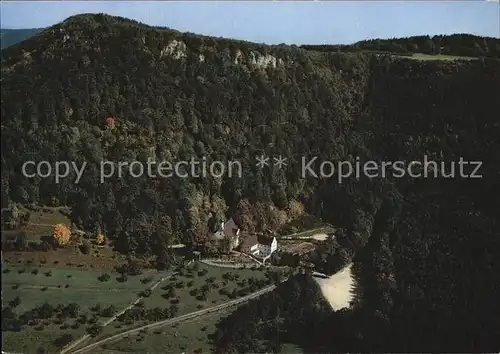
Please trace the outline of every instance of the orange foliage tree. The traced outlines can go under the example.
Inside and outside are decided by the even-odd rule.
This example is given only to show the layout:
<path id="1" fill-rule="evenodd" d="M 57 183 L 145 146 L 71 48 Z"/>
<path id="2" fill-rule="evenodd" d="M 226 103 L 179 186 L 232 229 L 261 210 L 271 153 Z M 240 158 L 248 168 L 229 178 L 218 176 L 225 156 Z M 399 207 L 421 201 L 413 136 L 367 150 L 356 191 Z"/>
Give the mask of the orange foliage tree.
<path id="1" fill-rule="evenodd" d="M 104 243 L 105 240 L 103 235 L 99 233 L 96 238 L 96 243 L 99 245 L 105 244 Z"/>
<path id="2" fill-rule="evenodd" d="M 62 224 L 57 224 L 54 226 L 53 233 L 53 238 L 57 245 L 62 246 L 63 246 L 67 245 L 70 239 L 71 232 L 70 231 L 66 225 Z"/>
<path id="3" fill-rule="evenodd" d="M 113 130 L 115 127 L 115 120 L 113 118 L 109 117 L 105 119 L 105 122 L 109 129 Z"/>

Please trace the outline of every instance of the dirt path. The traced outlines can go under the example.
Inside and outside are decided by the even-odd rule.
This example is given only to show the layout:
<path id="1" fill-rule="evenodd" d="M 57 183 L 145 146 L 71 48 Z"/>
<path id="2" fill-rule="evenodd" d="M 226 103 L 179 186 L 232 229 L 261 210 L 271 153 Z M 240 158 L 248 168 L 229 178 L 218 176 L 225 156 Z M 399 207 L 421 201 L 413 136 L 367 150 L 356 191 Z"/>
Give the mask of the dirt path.
<path id="1" fill-rule="evenodd" d="M 310 237 L 312 239 L 320 241 L 323 241 L 327 240 L 328 236 L 329 235 L 322 233 L 324 234 L 316 234 Z"/>
<path id="2" fill-rule="evenodd" d="M 140 296 L 133 302 L 109 319 L 100 325 L 104 327 L 110 324 L 116 320 L 120 316 L 132 308 L 145 298 Z M 92 337 L 88 333 L 77 340 L 71 343 L 60 351 L 60 354 L 64 354 L 81 344 L 87 340 Z M 154 285 L 150 287 L 151 291 L 155 289 L 163 282 L 177 273 L 173 273 L 163 277 L 154 284 Z"/>
<path id="3" fill-rule="evenodd" d="M 173 245 L 167 246 L 167 248 L 177 249 L 180 248 L 184 248 L 187 246 L 184 244 L 177 244 Z"/>
<path id="4" fill-rule="evenodd" d="M 54 224 L 49 224 L 37 223 L 33 223 L 29 222 L 25 225 L 30 226 L 37 226 L 52 227 L 56 225 Z"/>
<path id="5" fill-rule="evenodd" d="M 205 309 L 193 312 L 170 319 L 161 321 L 146 325 L 120 333 L 104 339 L 72 352 L 74 354 L 86 353 L 104 344 L 116 341 L 128 335 L 134 334 L 146 329 L 154 329 L 175 324 L 184 321 L 209 313 L 222 310 L 232 306 L 234 306 L 265 294 L 275 289 L 277 285 L 272 285 L 263 289 L 238 299 Z M 288 279 L 284 279 L 282 282 L 286 281 Z"/>

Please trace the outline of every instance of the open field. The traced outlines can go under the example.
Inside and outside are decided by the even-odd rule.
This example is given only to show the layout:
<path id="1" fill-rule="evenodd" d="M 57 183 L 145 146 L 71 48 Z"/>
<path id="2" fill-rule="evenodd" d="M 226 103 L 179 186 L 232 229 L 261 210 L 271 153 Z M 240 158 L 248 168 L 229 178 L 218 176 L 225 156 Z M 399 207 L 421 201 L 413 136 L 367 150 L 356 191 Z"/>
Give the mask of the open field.
<path id="1" fill-rule="evenodd" d="M 29 219 L 27 225 L 26 225 L 15 231 L 2 231 L 2 234 L 8 235 L 9 233 L 25 231 L 27 241 L 36 242 L 40 242 L 42 237 L 46 237 L 51 235 L 53 227 L 53 225 L 61 223 L 70 226 L 70 220 L 68 216 L 70 212 L 68 208 L 58 208 L 40 207 L 35 210 L 29 210 L 25 207 L 19 206 L 19 212 L 22 214 L 29 213 Z"/>
<path id="2" fill-rule="evenodd" d="M 126 282 L 118 282 L 119 273 L 110 273 L 110 280 L 105 282 L 98 281 L 98 277 L 105 273 L 76 269 L 67 269 L 11 266 L 6 268 L 9 272 L 2 275 L 3 298 L 6 303 L 16 296 L 20 296 L 22 301 L 17 310 L 28 310 L 46 301 L 51 304 L 55 305 L 59 304 L 78 303 L 82 309 L 89 309 L 98 303 L 102 306 L 113 305 L 118 308 L 125 306 L 133 300 L 138 297 L 138 293 L 149 285 L 142 283 L 143 279 L 149 276 L 153 278 L 150 284 L 165 274 L 157 272 L 146 273 L 134 277 L 130 276 Z M 32 274 L 33 270 L 38 270 L 38 274 Z M 25 270 L 22 274 L 18 272 Z M 51 275 L 47 276 L 50 271 Z M 17 289 L 13 289 L 17 285 Z"/>
<path id="3" fill-rule="evenodd" d="M 454 55 L 434 54 L 414 53 L 408 53 L 404 54 L 398 53 L 382 52 L 372 51 L 366 50 L 368 51 L 361 51 L 365 53 L 370 53 L 374 54 L 378 56 L 385 55 L 389 55 L 393 57 L 402 58 L 412 59 L 417 60 L 475 60 L 479 58 L 477 57 L 458 56 Z"/>
<path id="4" fill-rule="evenodd" d="M 139 334 L 149 330 L 155 330 L 163 328 L 167 326 L 174 326 L 186 321 L 204 316 L 208 314 L 225 310 L 252 300 L 272 291 L 276 290 L 276 285 L 272 284 L 249 294 L 220 304 L 185 314 L 180 316 L 172 317 L 147 324 L 123 331 L 115 335 L 109 336 L 82 347 L 72 353 L 77 354 L 89 353 L 94 349 L 110 343 L 130 337 L 130 336 Z M 281 282 L 287 281 L 288 278 L 283 278 Z"/>
<path id="5" fill-rule="evenodd" d="M 126 282 L 118 282 L 118 273 L 111 274 L 111 279 L 103 283 L 96 278 L 102 273 L 81 269 L 33 268 L 11 265 L 8 272 L 3 273 L 4 305 L 19 295 L 21 302 L 14 310 L 18 314 L 23 313 L 37 305 L 46 302 L 55 306 L 60 304 L 65 306 L 73 302 L 79 305 L 79 315 L 59 319 L 55 315 L 39 321 L 32 325 L 25 326 L 18 332 L 4 331 L 4 347 L 12 351 L 20 351 L 24 353 L 33 353 L 42 348 L 51 353 L 58 351 L 61 346 L 54 341 L 65 336 L 70 336 L 73 342 L 86 334 L 89 323 L 101 323 L 108 318 L 91 308 L 99 302 L 101 310 L 112 304 L 118 312 L 137 299 L 140 292 L 168 274 L 164 272 L 149 272 L 129 278 Z M 247 269 L 228 270 L 196 263 L 192 268 L 182 270 L 174 277 L 166 280 L 147 297 L 143 299 L 141 306 L 146 309 L 167 308 L 172 306 L 172 299 L 178 308 L 175 315 L 178 316 L 216 305 L 223 304 L 233 299 L 245 296 L 270 283 L 264 271 Z M 158 330 L 141 331 L 140 337 L 144 339 L 131 338 L 109 345 L 108 349 L 117 349 L 121 352 L 154 351 L 158 348 L 171 348 L 175 352 L 183 349 L 209 351 L 211 346 L 207 336 L 215 330 L 215 324 L 222 314 L 214 314 L 207 320 L 198 317 L 185 324 L 180 324 L 182 331 L 174 328 Z M 127 326 L 136 327 L 148 321 L 134 320 L 133 323 L 125 323 L 118 329 L 114 323 L 104 328 L 104 332 L 96 340 L 124 330 Z M 207 290 L 202 298 L 190 293 L 192 289 L 203 289 Z M 82 313 L 92 321 L 76 326 Z M 218 292 L 223 286 L 229 294 L 222 295 Z M 171 288 L 175 290 L 175 295 L 162 296 L 169 292 Z M 143 280 L 147 277 L 152 277 L 146 285 Z M 258 285 L 248 279 L 261 280 Z M 34 269 L 38 269 L 38 275 L 30 272 Z M 70 285 L 61 287 L 62 283 Z"/>
<path id="6" fill-rule="evenodd" d="M 150 331 L 146 331 L 114 343 L 107 344 L 103 348 L 93 349 L 95 354 L 152 353 L 179 353 L 183 352 L 190 353 L 214 353 L 211 336 L 216 332 L 216 324 L 223 318 L 231 314 L 234 308 L 218 312 L 212 313 L 181 323 L 176 326 Z M 282 354 L 301 353 L 301 349 L 291 344 L 285 343 L 282 349 Z"/>
<path id="7" fill-rule="evenodd" d="M 4 307 L 18 296 L 21 302 L 12 310 L 18 315 L 24 314 L 36 307 L 46 302 L 54 307 L 58 305 L 66 306 L 73 303 L 78 305 L 78 315 L 58 319 L 55 315 L 40 321 L 35 321 L 33 326 L 26 325 L 19 331 L 3 331 L 3 347 L 13 351 L 21 351 L 25 353 L 34 353 L 38 347 L 43 347 L 51 353 L 58 349 L 53 340 L 63 335 L 71 335 L 76 339 L 84 334 L 88 325 L 93 322 L 100 323 L 107 319 L 108 315 L 103 317 L 102 310 L 112 305 L 117 313 L 139 297 L 139 293 L 162 277 L 166 276 L 168 272 L 145 272 L 141 275 L 131 276 L 124 282 L 117 281 L 119 274 L 115 272 L 109 274 L 111 279 L 102 282 L 97 278 L 104 273 L 89 270 L 52 268 L 46 267 L 30 267 L 6 265 L 3 270 L 2 279 L 3 298 L 2 303 Z M 89 320 L 76 326 L 77 320 L 82 314 Z M 146 283 L 144 278 L 152 278 Z M 100 310 L 94 309 L 99 304 Z"/>
<path id="8" fill-rule="evenodd" d="M 100 246 L 93 245 L 91 241 L 91 248 L 89 254 L 84 254 L 75 246 L 69 246 L 64 248 L 54 249 L 49 249 L 45 251 L 36 250 L 30 247 L 23 251 L 19 251 L 5 249 L 3 254 L 5 263 L 22 265 L 26 264 L 30 266 L 40 265 L 41 266 L 46 265 L 55 268 L 65 268 L 98 269 L 111 271 L 117 265 L 125 262 L 125 256 L 114 252 L 110 245 Z M 2 241 L 16 238 L 20 233 L 24 232 L 29 243 L 39 244 L 44 239 L 51 239 L 51 235 L 53 230 L 53 225 L 60 223 L 70 226 L 70 219 L 66 216 L 69 212 L 67 208 L 55 208 L 41 207 L 35 210 L 29 210 L 23 207 L 18 207 L 21 213 L 30 212 L 29 222 L 25 225 L 16 230 L 2 230 Z M 84 240 L 81 236 L 75 233 L 75 239 Z"/>
<path id="9" fill-rule="evenodd" d="M 40 238 L 44 236 L 50 236 L 52 233 L 53 225 L 61 223 L 69 226 L 70 222 L 69 218 L 61 213 L 61 211 L 57 210 L 44 209 L 45 211 L 41 210 L 32 212 L 29 220 L 29 224 L 22 229 L 26 232 L 27 238 L 30 241 L 40 241 Z"/>
<path id="10" fill-rule="evenodd" d="M 168 279 L 172 272 L 143 269 L 142 275 L 128 276 L 125 281 L 114 267 L 127 263 L 126 257 L 115 252 L 110 245 L 99 246 L 91 244 L 89 252 L 84 254 L 77 246 L 83 238 L 76 234 L 77 242 L 66 247 L 42 251 L 35 247 L 28 247 L 25 251 L 13 250 L 3 252 L 2 283 L 2 309 L 9 308 L 9 324 L 3 330 L 3 347 L 15 352 L 36 353 L 41 347 L 48 353 L 56 353 L 64 346 L 86 337 L 89 329 L 101 325 L 118 313 L 132 305 L 132 308 L 103 328 L 94 340 L 156 321 L 151 317 L 172 318 L 225 303 L 245 296 L 272 283 L 265 269 L 229 269 L 210 266 L 197 262 L 190 267 L 182 269 L 172 279 Z M 50 238 L 54 224 L 59 223 L 70 225 L 66 210 L 59 208 L 41 208 L 30 212 L 29 222 L 16 231 L 2 231 L 3 236 L 12 236 L 16 233 L 24 232 L 29 242 L 38 243 L 44 238 Z M 206 352 L 210 346 L 203 335 L 210 332 L 208 328 L 202 330 L 191 321 L 192 330 L 186 329 L 187 334 L 181 337 L 173 332 L 172 337 L 180 339 L 172 344 L 173 351 L 189 344 L 190 351 L 200 348 Z M 226 257 L 252 263 L 253 261 L 239 254 Z M 144 291 L 163 278 L 167 278 L 153 291 Z M 147 347 L 169 346 L 153 340 Z M 105 273 L 109 279 L 102 281 L 98 279 Z M 142 309 L 142 315 L 129 314 Z M 68 315 L 69 307 L 77 310 Z M 23 207 L 20 212 L 27 212 Z"/>
<path id="11" fill-rule="evenodd" d="M 196 262 L 194 268 L 191 272 L 184 270 L 182 275 L 176 275 L 163 282 L 150 296 L 143 299 L 138 307 L 148 310 L 169 309 L 175 308 L 174 315 L 179 316 L 223 303 L 249 294 L 272 283 L 267 278 L 264 270 L 238 269 L 227 269 L 209 266 Z M 145 318 L 132 320 L 126 315 L 107 327 L 98 338 L 102 338 L 121 331 L 141 326 L 152 322 Z M 255 283 L 260 280 L 260 284 Z"/>
<path id="12" fill-rule="evenodd" d="M 5 251 L 3 254 L 5 266 L 12 265 L 41 266 L 48 266 L 52 268 L 65 269 L 72 269 L 77 268 L 82 269 L 108 271 L 113 271 L 114 267 L 125 262 L 126 257 L 113 251 L 111 247 L 107 246 L 103 247 L 97 247 L 93 246 L 90 254 L 83 254 L 75 247 L 71 247 L 45 251 Z"/>
<path id="13" fill-rule="evenodd" d="M 248 269 L 225 269 L 199 264 L 199 270 L 191 273 L 186 272 L 181 276 L 177 276 L 164 283 L 161 288 L 156 291 L 148 298 L 143 301 L 145 308 L 166 307 L 175 298 L 179 299 L 178 305 L 179 309 L 178 315 L 180 315 L 202 309 L 198 306 L 208 307 L 230 300 L 229 296 L 220 294 L 220 289 L 226 289 L 229 293 L 240 290 L 246 295 L 255 290 L 249 290 L 249 279 L 266 280 L 265 272 L 259 269 L 254 270 Z M 234 280 L 224 279 L 223 274 L 231 274 L 239 277 Z M 208 290 L 205 297 L 195 298 L 202 294 L 201 289 L 205 286 Z M 172 288 L 175 295 L 167 298 L 167 293 Z M 197 295 L 192 291 L 198 290 Z M 181 288 L 180 284 L 184 284 Z M 201 274 L 206 271 L 204 275 Z M 263 282 L 262 287 L 265 286 Z"/>
<path id="14" fill-rule="evenodd" d="M 248 269 L 242 270 L 223 269 L 204 265 L 200 263 L 196 263 L 180 270 L 171 277 L 166 279 L 147 295 L 141 292 L 142 299 L 112 323 L 105 327 L 92 341 L 98 341 L 119 333 L 156 322 L 181 316 L 228 302 L 245 296 L 267 286 L 272 282 L 267 279 L 265 271 Z M 222 282 L 226 283 L 225 288 L 227 292 L 224 296 L 218 292 L 223 287 Z M 87 340 L 79 346 L 92 343 Z M 197 289 L 197 293 L 192 293 L 193 289 Z"/>
<path id="15" fill-rule="evenodd" d="M 142 332 L 117 342 L 105 345 L 104 348 L 94 349 L 93 353 L 100 354 L 125 353 L 144 353 L 148 352 L 161 353 L 176 353 L 187 352 L 191 353 L 196 352 L 209 353 L 214 351 L 209 336 L 214 333 L 216 329 L 216 325 L 220 319 L 230 314 L 235 309 L 229 309 L 222 311 L 209 314 L 181 323 L 176 326 Z"/>
<path id="16" fill-rule="evenodd" d="M 426 54 L 416 53 L 411 56 L 405 56 L 402 58 L 407 58 L 417 60 L 474 60 L 479 58 L 471 57 L 458 56 L 442 55 L 432 55 Z"/>
<path id="17" fill-rule="evenodd" d="M 57 353 L 58 349 L 54 342 L 56 340 L 63 335 L 71 335 L 74 339 L 84 335 L 85 329 L 84 325 L 74 330 L 71 326 L 62 330 L 60 325 L 53 323 L 56 321 L 44 321 L 47 323 L 42 327 L 24 329 L 19 332 L 2 332 L 2 347 L 6 352 L 10 352 L 28 354 L 35 354 L 39 350 L 44 349 L 46 353 Z"/>

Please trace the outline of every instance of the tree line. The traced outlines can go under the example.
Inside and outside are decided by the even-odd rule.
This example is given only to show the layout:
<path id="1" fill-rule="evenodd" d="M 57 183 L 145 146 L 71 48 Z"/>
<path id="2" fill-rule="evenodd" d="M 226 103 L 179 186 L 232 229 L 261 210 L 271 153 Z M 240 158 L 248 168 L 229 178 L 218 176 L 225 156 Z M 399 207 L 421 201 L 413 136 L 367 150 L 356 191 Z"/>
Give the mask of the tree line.
<path id="1" fill-rule="evenodd" d="M 349 45 L 304 45 L 300 47 L 308 50 L 323 51 L 346 52 L 369 51 L 381 53 L 406 54 L 420 53 L 434 55 L 446 55 L 472 57 L 489 57 L 500 58 L 500 39 L 491 37 L 484 37 L 467 34 L 454 34 L 452 35 L 416 36 L 399 38 L 363 40 Z"/>

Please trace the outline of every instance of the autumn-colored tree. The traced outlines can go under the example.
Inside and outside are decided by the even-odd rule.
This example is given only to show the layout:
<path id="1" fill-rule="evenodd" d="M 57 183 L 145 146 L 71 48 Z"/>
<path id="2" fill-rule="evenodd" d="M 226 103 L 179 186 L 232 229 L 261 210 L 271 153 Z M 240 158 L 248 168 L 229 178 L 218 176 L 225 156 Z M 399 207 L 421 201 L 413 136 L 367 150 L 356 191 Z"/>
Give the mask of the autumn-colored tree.
<path id="1" fill-rule="evenodd" d="M 67 226 L 63 224 L 57 224 L 54 226 L 53 233 L 53 238 L 56 244 L 60 246 L 64 246 L 68 244 L 70 237 L 71 233 Z"/>
<path id="2" fill-rule="evenodd" d="M 104 236 L 100 233 L 99 233 L 96 238 L 96 244 L 101 245 L 103 245 L 105 241 Z"/>
<path id="3" fill-rule="evenodd" d="M 251 232 L 255 231 L 255 227 L 253 218 L 254 208 L 250 202 L 246 199 L 244 199 L 239 202 L 237 206 L 233 217 L 235 221 L 241 228 L 247 232 Z"/>
<path id="4" fill-rule="evenodd" d="M 188 229 L 187 232 L 188 233 L 190 242 L 194 245 L 203 245 L 208 241 L 209 237 L 210 231 L 207 224 L 205 223 L 200 223 L 195 227 Z"/>
<path id="5" fill-rule="evenodd" d="M 302 204 L 296 200 L 291 200 L 290 202 L 289 200 L 287 211 L 288 211 L 288 215 L 291 219 L 295 219 L 299 217 L 304 214 L 304 208 L 303 204 Z"/>
<path id="6" fill-rule="evenodd" d="M 223 217 L 226 213 L 228 209 L 228 207 L 226 204 L 225 200 L 219 196 L 215 194 L 213 194 L 211 198 L 211 210 L 213 210 L 217 215 L 218 216 Z"/>
<path id="7" fill-rule="evenodd" d="M 13 204 L 12 208 L 11 209 L 12 218 L 14 219 L 18 219 L 20 215 L 20 213 L 19 209 L 16 204 Z"/>
<path id="8" fill-rule="evenodd" d="M 113 118 L 109 117 L 105 119 L 105 122 L 109 129 L 113 130 L 115 127 L 115 120 Z"/>
<path id="9" fill-rule="evenodd" d="M 9 229 L 13 230 L 17 228 L 18 228 L 19 224 L 20 212 L 17 206 L 14 204 L 11 208 L 11 215 L 8 221 L 8 223 Z"/>

